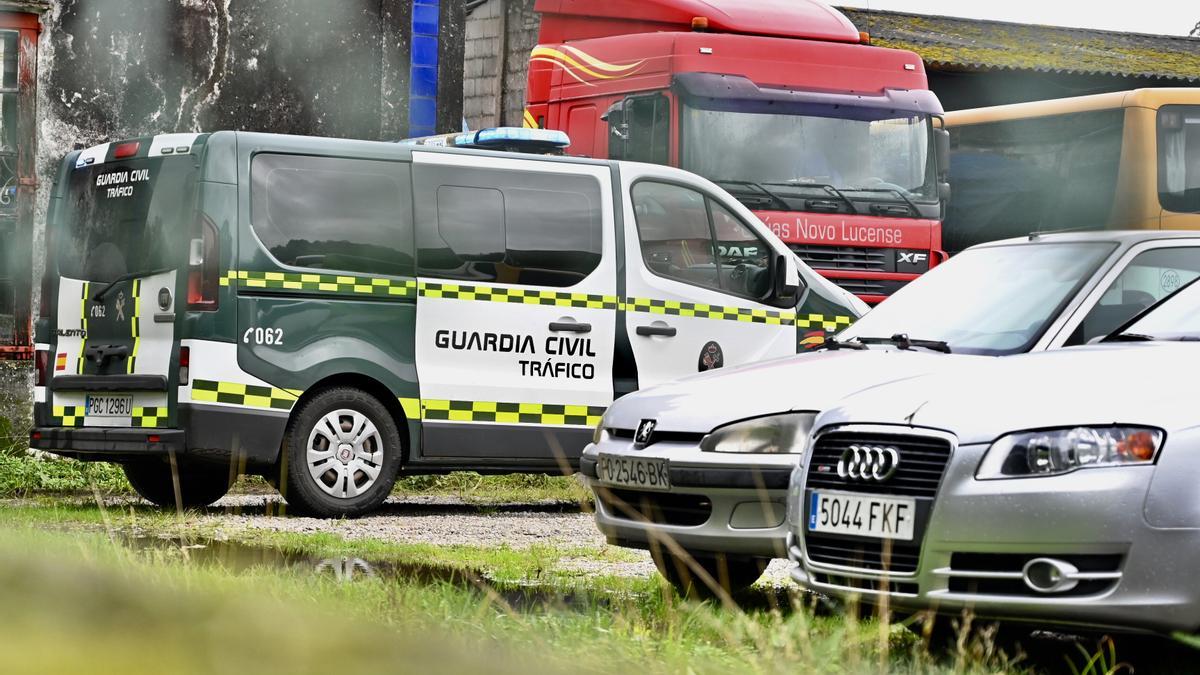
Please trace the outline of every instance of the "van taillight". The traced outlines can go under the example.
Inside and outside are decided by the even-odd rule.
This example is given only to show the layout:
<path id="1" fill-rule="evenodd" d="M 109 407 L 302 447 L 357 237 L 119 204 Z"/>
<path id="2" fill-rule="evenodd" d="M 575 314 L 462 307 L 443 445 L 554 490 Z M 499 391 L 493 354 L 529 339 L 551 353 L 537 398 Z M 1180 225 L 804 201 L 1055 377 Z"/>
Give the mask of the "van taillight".
<path id="1" fill-rule="evenodd" d="M 189 266 L 187 304 L 190 311 L 210 311 L 218 309 L 219 275 L 219 246 L 216 226 L 206 218 L 201 218 L 197 222 L 189 247 Z"/>
<path id="2" fill-rule="evenodd" d="M 41 387 L 47 386 L 49 378 L 49 350 L 36 350 L 35 355 L 35 370 L 36 368 L 35 378 L 36 386 Z"/>
<path id="3" fill-rule="evenodd" d="M 190 347 L 182 346 L 179 353 L 179 382 L 180 386 L 189 384 L 190 378 Z"/>

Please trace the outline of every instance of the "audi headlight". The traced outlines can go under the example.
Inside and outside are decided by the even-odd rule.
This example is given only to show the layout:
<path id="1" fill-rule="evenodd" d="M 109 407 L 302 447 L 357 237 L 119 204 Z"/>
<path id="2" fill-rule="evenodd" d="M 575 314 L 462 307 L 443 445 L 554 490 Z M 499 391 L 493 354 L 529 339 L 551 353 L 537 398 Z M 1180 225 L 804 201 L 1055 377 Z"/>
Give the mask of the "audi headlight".
<path id="1" fill-rule="evenodd" d="M 754 454 L 796 454 L 804 452 L 817 412 L 801 412 L 766 416 L 733 423 L 717 429 L 703 438 L 700 443 L 701 450 L 711 452 Z"/>
<path id="2" fill-rule="evenodd" d="M 1058 475 L 1085 468 L 1148 464 L 1153 462 L 1165 436 L 1161 430 L 1144 427 L 1114 426 L 1093 427 L 1092 426 L 1013 433 L 998 439 L 988 450 L 976 474 L 977 479 L 990 479 Z"/>

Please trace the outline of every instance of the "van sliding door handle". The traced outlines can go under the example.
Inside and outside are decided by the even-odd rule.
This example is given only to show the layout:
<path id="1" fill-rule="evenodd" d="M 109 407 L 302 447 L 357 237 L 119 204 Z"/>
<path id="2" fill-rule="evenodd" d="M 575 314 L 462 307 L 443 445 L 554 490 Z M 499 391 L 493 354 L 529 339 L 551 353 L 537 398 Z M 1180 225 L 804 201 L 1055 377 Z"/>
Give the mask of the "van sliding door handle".
<path id="1" fill-rule="evenodd" d="M 555 332 L 589 333 L 592 329 L 592 325 L 587 323 L 565 322 L 551 322 L 549 326 L 550 331 Z"/>
<path id="2" fill-rule="evenodd" d="M 638 336 L 655 336 L 674 337 L 677 333 L 677 329 L 669 326 L 663 326 L 650 325 L 646 326 L 639 326 L 635 329 Z"/>

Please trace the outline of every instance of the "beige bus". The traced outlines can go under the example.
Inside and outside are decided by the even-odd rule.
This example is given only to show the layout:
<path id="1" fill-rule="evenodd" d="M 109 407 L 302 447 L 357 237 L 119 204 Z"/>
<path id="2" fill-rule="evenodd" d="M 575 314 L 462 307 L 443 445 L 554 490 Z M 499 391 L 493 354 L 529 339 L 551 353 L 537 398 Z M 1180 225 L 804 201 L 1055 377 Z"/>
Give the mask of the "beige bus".
<path id="1" fill-rule="evenodd" d="M 1155 88 L 947 112 L 944 125 L 951 131 L 951 174 L 952 197 L 942 233 L 945 250 L 955 252 L 977 243 L 1035 232 L 1074 229 L 1200 229 L 1200 88 Z"/>

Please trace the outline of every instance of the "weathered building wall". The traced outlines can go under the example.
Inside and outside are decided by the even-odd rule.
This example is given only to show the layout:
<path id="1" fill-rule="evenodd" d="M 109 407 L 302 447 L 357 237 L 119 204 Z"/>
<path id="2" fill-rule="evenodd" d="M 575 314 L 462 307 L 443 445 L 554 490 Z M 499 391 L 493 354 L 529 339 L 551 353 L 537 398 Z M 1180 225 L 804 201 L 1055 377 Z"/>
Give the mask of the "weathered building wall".
<path id="1" fill-rule="evenodd" d="M 53 0 L 43 17 L 38 62 L 38 210 L 34 234 L 34 279 L 40 278 L 45 207 L 55 167 L 70 150 L 118 138 L 162 133 L 230 129 L 388 140 L 406 137 L 411 129 L 423 133 L 461 128 L 464 0 Z M 0 398 L 20 394 L 27 400 L 28 379 L 24 372 L 0 373 Z"/>
<path id="2" fill-rule="evenodd" d="M 493 126 L 521 126 L 529 55 L 536 43 L 540 20 L 534 9 L 534 0 L 484 0 L 469 4 L 466 26 L 464 73 L 464 117 L 471 129 Z"/>

